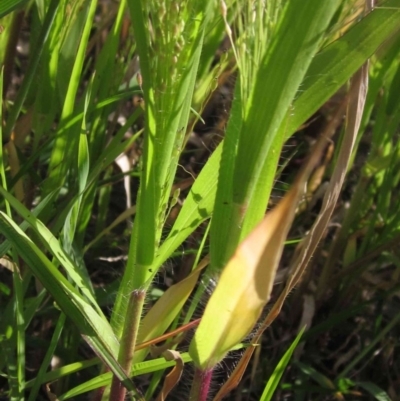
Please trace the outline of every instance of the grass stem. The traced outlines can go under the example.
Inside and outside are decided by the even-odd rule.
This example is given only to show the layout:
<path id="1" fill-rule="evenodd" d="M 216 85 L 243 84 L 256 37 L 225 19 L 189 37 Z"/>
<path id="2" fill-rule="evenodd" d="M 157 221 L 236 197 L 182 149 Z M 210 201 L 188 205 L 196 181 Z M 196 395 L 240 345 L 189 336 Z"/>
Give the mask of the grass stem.
<path id="1" fill-rule="evenodd" d="M 145 290 L 134 290 L 131 294 L 122 336 L 120 344 L 119 361 L 122 367 L 128 376 L 130 376 L 131 367 L 134 353 L 139 325 L 145 297 Z M 126 389 L 115 375 L 112 381 L 109 400 L 112 401 L 122 401 L 125 399 Z"/>
<path id="2" fill-rule="evenodd" d="M 196 368 L 195 374 L 193 380 L 192 387 L 189 399 L 191 401 L 206 401 L 209 392 L 213 369 L 203 370 Z"/>

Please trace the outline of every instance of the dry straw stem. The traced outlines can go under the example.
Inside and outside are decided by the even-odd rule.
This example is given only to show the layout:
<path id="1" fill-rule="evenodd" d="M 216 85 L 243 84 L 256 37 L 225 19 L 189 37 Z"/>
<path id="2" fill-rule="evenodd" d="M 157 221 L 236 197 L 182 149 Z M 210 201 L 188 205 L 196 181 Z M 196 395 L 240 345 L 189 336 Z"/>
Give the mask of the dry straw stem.
<path id="1" fill-rule="evenodd" d="M 336 166 L 326 195 L 324 199 L 323 207 L 313 228 L 306 239 L 303 249 L 299 258 L 295 265 L 299 264 L 300 268 L 305 269 L 311 256 L 315 249 L 329 221 L 339 195 L 349 164 L 360 125 L 366 99 L 368 87 L 368 80 L 369 60 L 359 69 L 352 79 L 349 94 L 349 99 L 347 113 L 346 130 Z M 334 265 L 328 261 L 327 265 L 322 273 L 318 284 L 317 295 L 318 300 L 326 293 L 328 282 L 332 274 Z M 369 10 L 373 7 L 373 0 L 366 0 L 366 9 Z"/>
<path id="2" fill-rule="evenodd" d="M 350 159 L 360 124 L 366 98 L 368 83 L 368 63 L 367 61 L 354 76 L 351 82 L 348 98 L 347 116 L 346 127 L 337 162 L 324 198 L 321 210 L 313 226 L 301 244 L 299 254 L 292 264 L 290 275 L 284 289 L 251 342 L 258 343 L 263 333 L 278 315 L 287 296 L 299 281 L 307 266 L 309 261 L 325 231 L 337 201 L 349 164 Z M 249 347 L 246 351 L 230 378 L 220 390 L 214 399 L 214 401 L 220 400 L 236 387 L 240 381 L 254 351 L 254 347 Z M 328 135 L 332 135 L 334 131 L 331 126 L 336 124 L 341 117 L 342 111 L 342 107 L 340 107 L 336 116 L 331 122 L 325 135 L 321 136 L 316 146 L 309 163 L 315 158 L 315 154 L 321 154 L 322 150 L 325 146 Z"/>

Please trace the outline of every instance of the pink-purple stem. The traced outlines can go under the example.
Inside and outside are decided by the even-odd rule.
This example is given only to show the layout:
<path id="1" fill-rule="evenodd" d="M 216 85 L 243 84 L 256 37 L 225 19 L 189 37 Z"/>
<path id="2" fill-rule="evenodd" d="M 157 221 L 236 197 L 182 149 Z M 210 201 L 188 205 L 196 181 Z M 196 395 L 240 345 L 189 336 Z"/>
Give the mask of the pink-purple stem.
<path id="1" fill-rule="evenodd" d="M 193 381 L 191 393 L 190 397 L 190 401 L 206 401 L 209 393 L 212 376 L 212 369 L 202 370 L 196 367 L 195 375 Z"/>

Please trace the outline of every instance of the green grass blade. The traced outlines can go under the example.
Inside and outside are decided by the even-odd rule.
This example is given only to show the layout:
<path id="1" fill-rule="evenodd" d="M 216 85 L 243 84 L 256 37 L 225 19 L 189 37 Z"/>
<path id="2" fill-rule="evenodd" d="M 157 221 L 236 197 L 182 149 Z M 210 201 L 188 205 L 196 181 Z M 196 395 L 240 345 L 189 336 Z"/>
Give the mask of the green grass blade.
<path id="1" fill-rule="evenodd" d="M 47 258 L 33 242 L 21 231 L 19 227 L 2 212 L 0 212 L 0 230 L 12 243 L 18 253 L 25 261 L 33 273 L 40 281 L 48 291 L 53 296 L 57 303 L 64 312 L 77 326 L 79 330 L 86 340 L 120 380 L 132 388 L 129 383 L 125 374 L 120 366 L 116 361 L 119 345 L 110 325 L 104 317 L 99 315 L 93 308 L 79 293 Z"/>
<path id="2" fill-rule="evenodd" d="M 168 236 L 159 249 L 152 268 L 155 276 L 158 269 L 199 225 L 210 217 L 211 215 L 216 193 L 218 174 L 218 167 L 220 160 L 223 145 L 219 145 L 213 153 L 194 183 L 172 228 Z"/>
<path id="3" fill-rule="evenodd" d="M 164 35 L 157 36 L 160 42 L 151 43 L 146 27 L 148 23 L 147 3 L 143 1 L 130 1 L 131 18 L 137 39 L 137 47 L 141 63 L 141 71 L 143 78 L 143 89 L 145 101 L 145 129 L 140 186 L 136 205 L 137 209 L 127 264 L 113 313 L 117 318 L 113 319 L 113 326 L 120 335 L 122 322 L 120 317 L 125 315 L 128 303 L 128 297 L 133 289 L 146 288 L 155 273 L 151 267 L 154 261 L 161 236 L 168 200 L 171 190 L 189 116 L 205 26 L 207 22 L 210 1 L 195 2 L 192 8 L 185 4 L 181 12 L 188 21 L 176 28 L 184 31 L 179 33 L 178 37 L 163 43 Z M 180 50 L 175 57 L 173 50 L 178 38 L 182 41 Z M 154 20 L 155 27 L 163 25 L 161 20 Z M 155 19 L 160 17 L 156 8 L 153 15 Z M 164 53 L 153 52 L 156 46 Z M 150 55 L 152 55 L 154 64 L 150 66 Z M 159 90 L 165 85 L 169 90 Z"/>
<path id="4" fill-rule="evenodd" d="M 24 308 L 24 302 L 23 279 L 17 265 L 15 264 L 12 274 L 14 293 L 11 302 L 12 302 L 13 312 L 11 316 L 6 314 L 3 323 L 11 329 L 11 333 L 5 341 L 7 343 L 5 347 L 5 355 L 8 360 L 7 368 L 9 375 L 10 397 L 16 400 L 23 400 L 23 393 L 25 385 L 25 331 Z M 0 153 L 0 172 L 2 187 L 7 188 L 6 169 L 3 152 L 3 146 L 1 146 Z M 3 93 L 3 76 L 4 68 L 0 69 L 0 94 Z M 6 209 L 8 218 L 12 219 L 10 204 L 6 201 Z M 2 110 L 3 109 L 2 98 L 0 98 L 0 122 L 3 121 Z M 12 249 L 12 255 L 14 261 L 18 260 L 18 256 L 14 249 Z M 0 141 L 3 142 L 3 130 L 1 122 L 0 125 Z M 17 357 L 15 360 L 15 351 Z"/>
<path id="5" fill-rule="evenodd" d="M 68 391 L 59 397 L 58 398 L 59 401 L 63 401 L 75 397 L 79 395 L 96 389 L 110 384 L 112 377 L 111 373 L 104 373 Z M 163 358 L 159 358 L 135 364 L 133 370 L 133 376 L 137 376 L 156 372 L 167 368 L 175 365 L 175 361 L 167 361 Z M 182 353 L 181 356 L 185 363 L 192 361 L 188 353 Z"/>
<path id="6" fill-rule="evenodd" d="M 145 3 L 139 1 L 131 4 L 131 17 L 137 37 L 137 46 L 141 62 L 141 71 L 143 78 L 143 86 L 146 108 L 146 129 L 141 187 L 137 204 L 137 213 L 130 256 L 127 265 L 127 275 L 133 277 L 133 285 L 138 288 L 148 281 L 151 276 L 147 267 L 137 268 L 135 274 L 131 272 L 134 264 L 146 266 L 152 263 L 155 255 L 155 247 L 158 243 L 163 225 L 164 215 L 179 156 L 190 111 L 190 107 L 203 39 L 203 33 L 207 20 L 208 2 L 197 2 L 192 9 L 182 11 L 188 19 L 186 23 L 187 31 L 185 35 L 190 38 L 183 46 L 176 61 L 172 59 L 170 54 L 165 54 L 166 59 L 153 67 L 151 76 L 150 71 L 150 56 L 153 50 L 146 29 L 147 17 L 143 15 L 146 9 Z M 153 86 L 159 81 L 160 85 L 165 76 L 170 78 L 168 90 L 164 92 Z M 171 79 L 169 69 L 178 74 L 176 79 Z M 158 97 L 154 97 L 156 89 Z M 159 107 L 162 111 L 156 112 Z"/>
<path id="7" fill-rule="evenodd" d="M 100 101 L 90 108 L 90 113 L 102 110 L 104 108 L 115 103 L 128 98 L 136 94 L 141 94 L 142 92 L 139 87 L 135 87 L 135 88 L 120 92 L 105 99 Z M 62 128 L 61 127 L 57 134 L 62 134 L 66 130 L 81 122 L 84 114 L 84 112 L 79 112 L 68 120 Z M 140 112 L 141 109 L 134 112 L 136 113 Z"/>
<path id="8" fill-rule="evenodd" d="M 285 131 L 287 138 L 344 84 L 379 47 L 382 43 L 400 30 L 400 0 L 389 0 L 376 8 L 351 28 L 340 38 L 328 46 L 315 56 L 307 72 L 301 87 L 301 91 L 294 104 L 292 114 L 289 119 L 286 127 L 282 125 L 281 130 Z"/>
<path id="9" fill-rule="evenodd" d="M 271 44 L 265 55 L 257 75 L 256 82 L 249 103 L 238 150 L 237 162 L 235 167 L 234 202 L 242 205 L 250 196 L 272 142 L 295 96 L 323 36 L 324 32 L 338 5 L 338 0 L 333 0 L 322 3 L 317 0 L 313 0 L 306 3 L 299 1 L 288 2 L 288 9 L 283 13 L 281 24 L 277 31 Z M 243 184 L 249 187 L 245 192 L 239 188 Z M 265 100 L 265 88 L 268 88 L 269 94 Z M 258 138 L 262 132 L 262 141 Z M 263 112 L 268 109 L 268 113 Z M 251 166 L 246 168 L 247 164 Z"/>
<path id="10" fill-rule="evenodd" d="M 8 200 L 12 206 L 26 221 L 39 237 L 46 248 L 66 270 L 71 280 L 75 283 L 82 293 L 97 311 L 101 315 L 103 315 L 94 297 L 91 284 L 78 268 L 75 265 L 59 242 L 43 223 L 38 219 L 15 198 L 9 193 L 0 187 L 0 192 L 4 198 Z"/>
<path id="11" fill-rule="evenodd" d="M 234 173 L 237 151 L 239 143 L 241 130 L 243 125 L 243 118 L 242 113 L 243 105 L 241 97 L 240 78 L 237 79 L 234 97 L 225 138 L 223 144 L 219 145 L 223 148 L 219 167 L 218 183 L 214 209 L 215 211 L 211 223 L 211 229 L 210 236 L 212 239 L 210 244 L 211 266 L 212 270 L 216 266 L 222 267 L 224 255 L 226 253 L 229 240 L 226 236 L 227 229 L 221 228 L 227 224 L 230 228 L 234 223 L 231 219 L 232 208 L 230 205 L 233 193 L 233 185 Z M 231 231 L 236 237 L 241 233 L 237 230 L 234 229 Z"/>
<path id="12" fill-rule="evenodd" d="M 321 373 L 312 367 L 300 362 L 296 362 L 296 365 L 300 368 L 302 372 L 308 376 L 317 383 L 323 388 L 331 391 L 332 392 L 336 389 L 334 384 L 325 374 Z"/>
<path id="13" fill-rule="evenodd" d="M 143 268 L 133 274 L 134 265 L 138 262 L 146 265 L 153 261 L 155 248 L 157 227 L 156 220 L 158 213 L 158 207 L 159 197 L 157 193 L 155 173 L 154 169 L 155 165 L 156 149 L 155 145 L 156 131 L 156 109 L 154 94 L 155 89 L 153 86 L 155 80 L 151 73 L 150 58 L 150 45 L 149 31 L 147 28 L 147 11 L 146 2 L 139 0 L 133 0 L 128 3 L 132 23 L 136 38 L 136 45 L 140 60 L 141 73 L 143 80 L 142 86 L 146 106 L 145 111 L 145 131 L 143 155 L 143 166 L 137 203 L 137 207 L 138 211 L 132 236 L 129 255 L 126 269 L 124 277 L 129 277 L 129 282 L 134 275 L 140 283 L 132 286 L 138 289 L 143 283 Z"/>
<path id="14" fill-rule="evenodd" d="M 41 201 L 31 212 L 31 214 L 35 217 L 37 217 L 54 199 L 57 194 L 57 191 L 52 191 L 54 192 L 50 194 Z M 0 245 L 0 255 L 4 255 L 5 254 L 9 251 L 11 246 L 10 242 L 6 240 L 1 244 Z M 21 230 L 25 232 L 28 228 L 29 226 L 28 222 L 24 221 L 20 226 Z M 7 204 L 9 205 L 8 201 Z"/>
<path id="15" fill-rule="evenodd" d="M 34 384 L 31 391 L 29 395 L 28 401 L 33 401 L 37 400 L 41 384 L 44 382 L 44 377 L 50 364 L 50 363 L 64 327 L 66 316 L 62 312 L 58 320 L 51 339 L 49 347 L 46 352 L 46 354 L 42 362 L 38 373 L 35 379 Z"/>
<path id="16" fill-rule="evenodd" d="M 68 130 L 57 136 L 53 149 L 48 170 L 48 177 L 45 182 L 43 188 L 44 193 L 47 194 L 55 188 L 62 186 L 66 178 L 67 172 L 71 164 L 75 159 L 75 150 L 77 149 L 79 138 L 76 131 L 72 132 Z M 91 0 L 78 50 L 69 83 L 60 121 L 61 126 L 72 117 L 76 100 L 76 96 L 82 72 L 86 48 L 89 38 L 93 20 L 95 13 L 97 4 L 97 0 Z"/>
<path id="17" fill-rule="evenodd" d="M 93 82 L 92 78 L 86 93 L 84 109 L 78 144 L 78 154 L 76 160 L 75 172 L 77 172 L 78 184 L 78 196 L 75 202 L 70 209 L 65 222 L 63 230 L 63 244 L 64 248 L 68 253 L 72 253 L 72 246 L 75 234 L 76 228 L 78 224 L 79 214 L 84 191 L 86 190 L 89 172 L 89 149 L 87 135 L 88 133 L 86 124 L 87 114 L 91 97 L 91 90 Z"/>
<path id="18" fill-rule="evenodd" d="M 268 381 L 261 397 L 259 401 L 267 401 L 271 400 L 277 387 L 286 367 L 288 364 L 294 351 L 296 348 L 304 332 L 305 326 L 298 334 L 295 339 L 285 353 L 274 370 Z"/>
<path id="19" fill-rule="evenodd" d="M 9 138 L 19 115 L 31 85 L 34 79 L 41 57 L 46 42 L 57 12 L 59 4 L 59 0 L 52 0 L 49 6 L 38 41 L 33 52 L 34 56 L 30 59 L 30 64 L 26 73 L 21 87 L 18 92 L 17 98 L 8 117 L 6 126 L 4 132 L 4 137 Z"/>
<path id="20" fill-rule="evenodd" d="M 26 384 L 26 389 L 32 388 L 36 383 L 37 380 L 39 381 L 39 384 L 42 384 L 55 381 L 67 376 L 71 375 L 75 373 L 93 366 L 99 365 L 102 361 L 96 357 L 89 360 L 76 362 L 55 369 L 50 371 L 46 372 L 41 379 L 34 379 L 29 380 Z"/>
<path id="21" fill-rule="evenodd" d="M 376 400 L 381 401 L 391 401 L 391 399 L 387 393 L 382 389 L 375 384 L 371 382 L 356 382 L 355 384 L 363 388 L 371 394 Z"/>
<path id="22" fill-rule="evenodd" d="M 19 7 L 23 6 L 28 1 L 26 0 L 2 0 L 0 4 L 0 18 L 2 18 Z"/>

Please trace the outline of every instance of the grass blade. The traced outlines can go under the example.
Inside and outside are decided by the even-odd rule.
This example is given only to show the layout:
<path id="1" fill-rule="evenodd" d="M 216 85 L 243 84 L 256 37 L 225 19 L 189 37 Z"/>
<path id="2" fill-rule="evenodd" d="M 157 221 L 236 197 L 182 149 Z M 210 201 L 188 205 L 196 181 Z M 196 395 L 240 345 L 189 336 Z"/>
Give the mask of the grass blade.
<path id="1" fill-rule="evenodd" d="M 60 307 L 69 318 L 77 325 L 79 330 L 86 340 L 122 382 L 132 389 L 132 387 L 124 372 L 116 361 L 116 357 L 119 346 L 118 342 L 110 326 L 104 317 L 100 316 L 93 308 L 66 279 L 55 267 L 29 238 L 22 232 L 18 226 L 2 212 L 0 212 L 0 230 L 12 243 L 19 254 L 25 261 L 34 274 L 52 295 Z"/>
<path id="2" fill-rule="evenodd" d="M 35 76 L 41 57 L 46 42 L 57 12 L 59 4 L 59 0 L 52 0 L 49 7 L 39 38 L 34 50 L 35 57 L 32 57 L 26 74 L 20 89 L 19 89 L 17 98 L 8 117 L 6 126 L 4 130 L 4 137 L 9 138 L 22 108 L 24 102 Z"/>
<path id="3" fill-rule="evenodd" d="M 284 355 L 279 362 L 274 371 L 270 377 L 267 383 L 263 393 L 259 401 L 267 401 L 271 400 L 275 391 L 284 372 L 284 370 L 288 364 L 292 355 L 298 344 L 304 332 L 305 326 L 297 335 L 295 339 L 287 350 Z"/>

